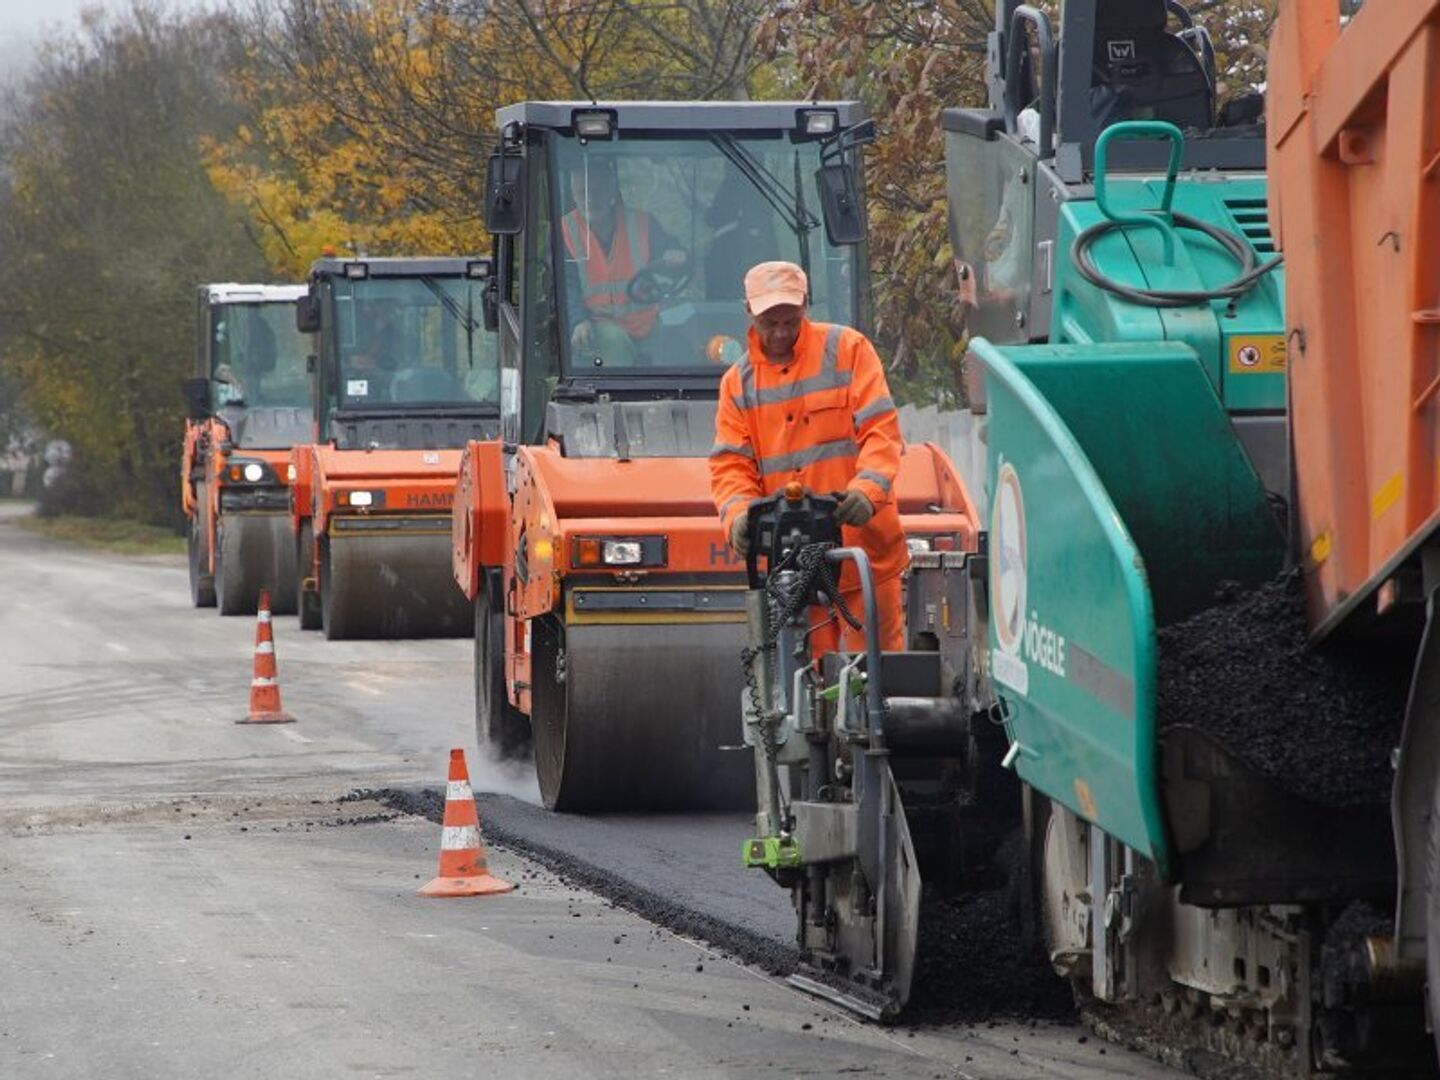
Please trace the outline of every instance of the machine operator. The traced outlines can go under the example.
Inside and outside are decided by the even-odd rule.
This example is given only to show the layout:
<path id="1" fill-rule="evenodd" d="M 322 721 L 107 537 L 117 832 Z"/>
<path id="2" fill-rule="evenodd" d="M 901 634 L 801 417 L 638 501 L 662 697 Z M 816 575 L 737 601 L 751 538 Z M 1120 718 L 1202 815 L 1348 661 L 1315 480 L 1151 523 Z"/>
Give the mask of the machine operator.
<path id="1" fill-rule="evenodd" d="M 877 592 L 881 649 L 898 651 L 905 647 L 901 575 L 908 563 L 908 550 L 892 493 L 903 450 L 898 418 L 878 355 L 864 335 L 852 328 L 809 321 L 807 316 L 808 282 L 803 269 L 789 262 L 766 262 L 753 267 L 743 279 L 750 324 L 747 353 L 727 370 L 721 382 L 715 441 L 709 460 L 713 496 L 730 545 L 743 556 L 748 547 L 746 508 L 751 500 L 777 492 L 796 479 L 814 493 L 843 493 L 838 512 L 844 545 L 861 547 L 869 557 Z M 810 642 L 814 656 L 839 648 L 863 650 L 863 635 L 832 618 L 812 630 Z M 845 564 L 839 585 L 850 610 L 859 616 L 862 610 L 858 579 L 852 564 Z"/>
<path id="2" fill-rule="evenodd" d="M 649 337 L 658 319 L 658 303 L 637 301 L 631 294 L 629 286 L 638 273 L 656 263 L 670 273 L 683 273 L 690 257 L 647 211 L 629 208 L 623 200 L 615 162 L 599 158 L 586 169 L 571 174 L 570 185 L 574 208 L 562 218 L 562 235 L 567 254 L 567 288 L 572 347 L 621 364 L 636 354 L 635 344 Z"/>

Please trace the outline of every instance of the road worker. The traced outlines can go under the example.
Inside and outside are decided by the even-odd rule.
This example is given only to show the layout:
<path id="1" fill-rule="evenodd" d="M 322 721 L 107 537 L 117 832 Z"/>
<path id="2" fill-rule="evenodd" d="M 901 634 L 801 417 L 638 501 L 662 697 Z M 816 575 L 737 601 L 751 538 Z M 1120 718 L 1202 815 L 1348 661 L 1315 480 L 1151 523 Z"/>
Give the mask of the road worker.
<path id="1" fill-rule="evenodd" d="M 877 353 L 865 336 L 853 328 L 812 322 L 807 318 L 808 280 L 800 267 L 788 262 L 766 262 L 753 267 L 743 279 L 750 325 L 747 353 L 728 369 L 721 382 L 715 441 L 710 457 L 712 493 L 730 545 L 743 556 L 748 548 L 746 510 L 750 500 L 775 493 L 796 479 L 813 493 L 842 495 L 838 510 L 844 545 L 863 548 L 869 558 L 877 590 L 882 649 L 899 651 L 905 647 L 901 576 L 908 562 L 908 551 L 892 492 L 903 451 L 898 418 Z M 812 630 L 811 653 L 863 649 L 863 634 L 830 618 Z M 863 610 L 856 571 L 847 563 L 839 584 L 848 608 L 859 618 Z"/>
<path id="2" fill-rule="evenodd" d="M 642 271 L 658 272 L 672 282 L 682 279 L 689 261 L 688 253 L 647 212 L 625 206 L 614 161 L 601 158 L 570 174 L 570 189 L 575 207 L 562 218 L 561 229 L 566 252 L 567 300 L 572 345 L 577 352 L 616 366 L 634 363 L 638 344 L 649 337 L 658 319 L 657 283 L 642 277 L 639 286 L 631 285 Z"/>

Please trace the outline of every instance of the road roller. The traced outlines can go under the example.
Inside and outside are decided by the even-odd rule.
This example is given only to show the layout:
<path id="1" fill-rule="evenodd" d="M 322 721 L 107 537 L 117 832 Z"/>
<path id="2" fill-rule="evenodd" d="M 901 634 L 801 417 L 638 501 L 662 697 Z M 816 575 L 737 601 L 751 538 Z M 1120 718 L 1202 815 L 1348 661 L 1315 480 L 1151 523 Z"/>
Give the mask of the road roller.
<path id="1" fill-rule="evenodd" d="M 502 368 L 501 441 L 470 443 L 461 461 L 453 519 L 455 579 L 474 605 L 477 736 L 495 757 L 532 756 L 545 805 L 561 811 L 723 809 L 750 804 L 753 768 L 738 744 L 732 710 L 742 688 L 737 655 L 745 640 L 743 567 L 725 542 L 710 494 L 708 468 L 720 376 L 746 349 L 743 273 L 760 260 L 789 259 L 808 268 L 814 318 L 863 327 L 868 309 L 859 155 L 873 128 L 856 102 L 580 103 L 525 102 L 498 111 L 500 139 L 487 176 L 486 226 L 498 241 L 487 323 L 497 332 Z M 954 471 L 934 447 L 914 447 L 907 472 L 918 507 L 946 501 Z"/>
<path id="2" fill-rule="evenodd" d="M 288 467 L 290 447 L 310 439 L 312 423 L 306 361 L 308 341 L 295 327 L 295 305 L 306 290 L 302 285 L 208 284 L 198 288 L 194 375 L 185 385 L 189 409 L 182 454 L 181 495 L 188 526 L 188 560 L 191 597 L 195 607 L 216 607 L 222 615 L 255 613 L 260 589 L 270 590 L 273 610 L 283 614 L 295 611 L 296 565 L 288 513 Z"/>
<path id="3" fill-rule="evenodd" d="M 450 572 L 450 513 L 461 450 L 470 440 L 496 437 L 499 426 L 500 377 L 495 336 L 485 330 L 482 306 L 492 263 L 485 257 L 446 256 L 402 258 L 323 258 L 312 265 L 305 294 L 296 306 L 296 326 L 314 337 L 311 382 L 315 413 L 315 438 L 292 449 L 290 514 L 294 555 L 300 570 L 293 594 L 303 628 L 322 629 L 328 639 L 466 636 L 474 629 L 471 608 Z"/>
<path id="4" fill-rule="evenodd" d="M 1214 55 L 1203 29 L 1174 0 L 1066 0 L 1053 20 L 1037 6 L 1002 0 L 988 48 L 990 106 L 944 112 L 951 240 L 968 307 L 967 408 L 984 451 L 967 483 L 984 524 L 973 550 L 916 552 L 907 581 L 908 652 L 808 655 L 799 642 L 812 609 L 831 610 L 818 570 L 857 557 L 839 547 L 823 494 L 800 492 L 752 508 L 747 692 L 740 718 L 757 770 L 756 830 L 740 855 L 791 892 L 805 964 L 792 981 L 870 1018 L 894 1018 L 919 996 L 926 958 L 953 936 L 997 931 L 935 916 L 993 895 L 1097 1030 L 1181 1063 L 1249 1075 L 1433 1075 L 1440 1020 L 1440 819 L 1435 449 L 1436 268 L 1426 243 L 1440 217 L 1433 116 L 1440 93 L 1440 0 L 1362 5 L 1345 20 L 1330 0 L 1282 0 L 1269 54 L 1267 126 L 1258 99 L 1217 104 Z"/>

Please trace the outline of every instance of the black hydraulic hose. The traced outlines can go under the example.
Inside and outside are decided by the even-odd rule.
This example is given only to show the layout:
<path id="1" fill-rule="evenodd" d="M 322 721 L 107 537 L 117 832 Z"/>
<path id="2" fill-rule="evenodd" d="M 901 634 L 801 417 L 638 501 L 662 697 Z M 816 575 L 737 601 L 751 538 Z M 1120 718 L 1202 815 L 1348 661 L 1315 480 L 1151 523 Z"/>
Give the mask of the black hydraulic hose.
<path id="1" fill-rule="evenodd" d="M 1077 236 L 1070 250 L 1071 263 L 1083 278 L 1101 289 L 1138 305 L 1164 308 L 1190 306 L 1217 300 L 1237 301 L 1256 285 L 1260 279 L 1283 263 L 1283 254 L 1261 264 L 1252 246 L 1244 237 L 1185 214 L 1173 213 L 1172 218 L 1175 227 L 1202 233 L 1220 245 L 1240 267 L 1240 273 L 1227 283 L 1212 290 L 1171 290 L 1138 288 L 1122 284 L 1103 274 L 1095 265 L 1089 250 L 1099 238 L 1112 230 L 1143 226 L 1107 220 L 1088 227 Z"/>

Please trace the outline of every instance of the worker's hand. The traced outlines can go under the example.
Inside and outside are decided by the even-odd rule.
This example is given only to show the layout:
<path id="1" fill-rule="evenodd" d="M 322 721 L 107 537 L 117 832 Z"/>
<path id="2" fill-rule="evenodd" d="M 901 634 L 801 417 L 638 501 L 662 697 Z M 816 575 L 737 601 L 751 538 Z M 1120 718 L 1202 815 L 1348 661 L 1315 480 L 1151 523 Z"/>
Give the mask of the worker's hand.
<path id="1" fill-rule="evenodd" d="M 739 514 L 731 526 L 729 540 L 732 547 L 742 558 L 748 554 L 750 539 L 748 531 L 748 514 Z"/>
<path id="2" fill-rule="evenodd" d="M 858 527 L 866 524 L 873 517 L 875 510 L 874 505 L 866 495 L 855 489 L 849 489 L 836 509 L 836 519 L 842 524 Z"/>
<path id="3" fill-rule="evenodd" d="M 577 324 L 572 333 L 571 342 L 573 347 L 580 348 L 587 348 L 591 343 L 593 336 L 593 323 L 588 319 Z"/>

